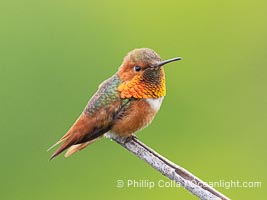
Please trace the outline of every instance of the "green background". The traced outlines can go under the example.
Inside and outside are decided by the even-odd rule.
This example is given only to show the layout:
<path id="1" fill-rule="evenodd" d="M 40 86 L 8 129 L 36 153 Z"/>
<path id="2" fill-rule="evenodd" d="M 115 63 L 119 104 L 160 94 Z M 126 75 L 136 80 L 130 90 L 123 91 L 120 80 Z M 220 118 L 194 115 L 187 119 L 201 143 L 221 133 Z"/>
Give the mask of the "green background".
<path id="1" fill-rule="evenodd" d="M 138 47 L 150 47 L 160 54 L 163 59 L 181 56 L 184 60 L 166 66 L 167 95 L 159 113 L 151 125 L 137 134 L 141 140 L 174 162 L 184 167 L 206 181 L 255 181 L 263 183 L 260 188 L 216 188 L 226 195 L 234 199 L 265 199 L 267 194 L 266 190 L 267 144 L 267 96 L 266 91 L 267 77 L 267 16 L 267 2 L 263 0 L 248 1 L 238 0 L 214 1 L 210 0 L 196 1 L 178 1 L 174 0 L 156 1 L 115 1 L 25 0 L 1 0 L 0 5 L 0 121 L 1 140 L 0 151 L 1 156 L 0 173 L 0 199 L 20 200 L 29 199 L 50 200 L 100 199 L 198 199 L 182 188 L 116 188 L 116 180 L 146 180 L 156 182 L 161 179 L 168 181 L 165 177 L 115 143 L 107 139 L 103 139 L 68 159 L 61 156 L 51 162 L 47 161 L 52 152 L 46 152 L 47 148 L 57 141 L 73 123 L 101 82 L 115 73 L 123 58 L 128 51 Z"/>

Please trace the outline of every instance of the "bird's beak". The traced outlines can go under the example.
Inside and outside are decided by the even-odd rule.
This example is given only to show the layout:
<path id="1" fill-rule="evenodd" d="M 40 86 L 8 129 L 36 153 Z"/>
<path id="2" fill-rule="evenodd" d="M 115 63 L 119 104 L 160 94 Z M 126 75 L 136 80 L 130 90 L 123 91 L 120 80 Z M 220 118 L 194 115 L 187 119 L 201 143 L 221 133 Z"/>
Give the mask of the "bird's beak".
<path id="1" fill-rule="evenodd" d="M 155 64 L 154 67 L 160 67 L 168 63 L 180 60 L 183 59 L 181 57 L 177 57 L 175 58 L 174 58 L 163 61 L 160 62 Z"/>

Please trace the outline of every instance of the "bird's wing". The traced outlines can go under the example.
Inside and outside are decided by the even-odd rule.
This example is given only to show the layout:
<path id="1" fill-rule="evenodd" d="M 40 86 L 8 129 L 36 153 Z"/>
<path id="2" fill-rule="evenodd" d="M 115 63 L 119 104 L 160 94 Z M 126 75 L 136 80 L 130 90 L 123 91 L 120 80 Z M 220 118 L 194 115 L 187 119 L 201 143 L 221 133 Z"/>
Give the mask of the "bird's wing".
<path id="1" fill-rule="evenodd" d="M 66 156 L 70 155 L 84 148 L 89 144 L 90 144 L 105 133 L 109 131 L 113 125 L 114 121 L 119 117 L 120 117 L 129 103 L 130 99 L 121 99 L 117 90 L 118 87 L 121 82 L 117 75 L 115 75 L 103 83 L 101 85 L 95 95 L 91 98 L 83 112 L 70 129 L 52 148 L 58 144 L 63 143 L 49 159 L 52 159 L 68 148 L 71 147 L 67 153 Z"/>

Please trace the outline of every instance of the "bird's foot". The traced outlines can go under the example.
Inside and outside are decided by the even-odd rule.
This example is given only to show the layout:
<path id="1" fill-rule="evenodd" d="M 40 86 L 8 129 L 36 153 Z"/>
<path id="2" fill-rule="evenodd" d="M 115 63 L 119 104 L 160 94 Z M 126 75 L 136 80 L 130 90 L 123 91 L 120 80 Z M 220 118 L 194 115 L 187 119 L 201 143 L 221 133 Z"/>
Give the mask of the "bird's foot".
<path id="1" fill-rule="evenodd" d="M 125 138 L 124 143 L 125 144 L 129 142 L 134 139 L 137 139 L 137 136 L 133 134 L 134 135 L 131 135 Z"/>

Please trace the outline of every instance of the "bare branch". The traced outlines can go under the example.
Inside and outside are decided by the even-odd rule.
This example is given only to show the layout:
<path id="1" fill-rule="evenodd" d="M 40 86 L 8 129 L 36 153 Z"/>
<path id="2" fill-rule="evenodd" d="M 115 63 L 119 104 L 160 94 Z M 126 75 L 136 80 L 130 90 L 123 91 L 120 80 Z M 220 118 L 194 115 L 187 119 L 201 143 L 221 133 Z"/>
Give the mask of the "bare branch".
<path id="1" fill-rule="evenodd" d="M 146 162 L 165 176 L 172 180 L 181 185 L 190 192 L 198 197 L 203 200 L 231 200 L 219 192 L 186 170 L 165 158 L 150 148 L 140 141 L 135 137 L 131 138 L 132 139 L 127 139 L 111 134 L 109 137 L 128 150 Z"/>

